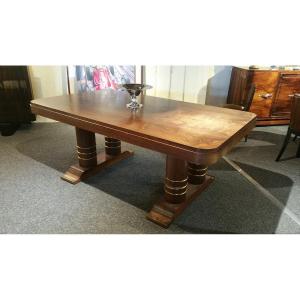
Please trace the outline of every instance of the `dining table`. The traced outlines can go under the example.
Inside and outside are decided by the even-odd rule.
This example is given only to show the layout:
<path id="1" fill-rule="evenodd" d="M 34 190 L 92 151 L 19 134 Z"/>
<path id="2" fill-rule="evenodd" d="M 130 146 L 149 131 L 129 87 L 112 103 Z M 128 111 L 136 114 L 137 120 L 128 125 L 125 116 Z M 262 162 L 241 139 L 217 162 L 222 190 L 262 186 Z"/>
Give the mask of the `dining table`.
<path id="1" fill-rule="evenodd" d="M 76 149 L 78 160 L 63 174 L 62 179 L 72 184 L 76 184 L 110 166 L 133 155 L 132 151 L 122 149 L 122 142 L 159 152 L 165 155 L 165 177 L 162 183 L 163 191 L 160 198 L 156 200 L 146 215 L 148 219 L 162 226 L 167 228 L 174 220 L 196 197 L 200 202 L 202 197 L 198 197 L 215 179 L 207 173 L 208 168 L 229 152 L 236 145 L 255 127 L 257 117 L 254 113 L 207 105 L 174 100 L 142 94 L 137 99 L 143 106 L 137 110 L 128 109 L 125 105 L 131 101 L 127 91 L 107 89 L 93 92 L 84 92 L 31 100 L 31 112 L 75 127 L 77 144 Z M 105 140 L 105 147 L 102 152 L 97 153 L 95 134 L 103 135 Z M 143 172 L 143 166 L 141 162 L 140 172 Z M 63 139 L 56 142 L 63 144 Z M 55 156 L 55 152 L 48 154 Z M 127 172 L 130 173 L 130 165 Z"/>

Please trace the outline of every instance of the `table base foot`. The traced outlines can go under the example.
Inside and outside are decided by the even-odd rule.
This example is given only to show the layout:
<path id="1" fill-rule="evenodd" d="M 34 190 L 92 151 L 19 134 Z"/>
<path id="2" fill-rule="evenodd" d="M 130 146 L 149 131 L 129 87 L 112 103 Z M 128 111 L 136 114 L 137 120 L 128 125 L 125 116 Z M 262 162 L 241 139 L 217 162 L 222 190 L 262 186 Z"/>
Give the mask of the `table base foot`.
<path id="1" fill-rule="evenodd" d="M 112 165 L 116 163 L 133 155 L 133 151 L 125 151 L 120 154 L 114 156 L 105 154 L 105 152 L 102 152 L 97 155 L 97 165 L 93 167 L 89 168 L 85 168 L 78 165 L 80 164 L 76 164 L 70 167 L 68 171 L 60 178 L 70 183 L 75 184 L 76 184 L 85 179 L 97 173 L 103 169 Z"/>
<path id="2" fill-rule="evenodd" d="M 147 219 L 163 227 L 168 228 L 173 221 L 195 198 L 211 184 L 215 177 L 206 174 L 203 184 L 199 185 L 188 184 L 186 198 L 184 202 L 174 204 L 168 202 L 163 198 L 158 201 L 152 208 L 150 212 L 147 215 Z"/>

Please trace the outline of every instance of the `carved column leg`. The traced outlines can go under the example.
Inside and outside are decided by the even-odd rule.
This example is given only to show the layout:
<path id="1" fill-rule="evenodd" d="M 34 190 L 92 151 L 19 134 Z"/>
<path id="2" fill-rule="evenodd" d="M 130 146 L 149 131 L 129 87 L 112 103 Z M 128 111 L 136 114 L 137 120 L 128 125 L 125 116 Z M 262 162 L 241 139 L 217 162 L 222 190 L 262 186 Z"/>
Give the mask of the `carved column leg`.
<path id="1" fill-rule="evenodd" d="M 116 139 L 110 138 L 105 137 L 105 151 L 98 154 L 96 152 L 96 148 L 95 133 L 80 128 L 76 128 L 77 146 L 78 164 L 71 166 L 68 170 L 61 178 L 73 184 L 75 184 L 95 174 L 106 167 L 110 166 L 117 162 L 129 157 L 133 155 L 133 151 L 125 151 L 121 153 L 121 141 Z"/>
<path id="2" fill-rule="evenodd" d="M 187 188 L 188 184 L 187 167 L 186 161 L 181 160 L 176 158 L 172 156 L 167 156 L 166 163 L 166 173 L 164 189 L 165 193 L 164 197 L 167 202 L 174 203 L 180 203 L 185 201 L 186 197 Z"/>
<path id="3" fill-rule="evenodd" d="M 105 138 L 105 151 L 107 155 L 109 155 L 113 156 L 118 155 L 121 153 L 121 141 L 117 139 L 106 137 Z"/>
<path id="4" fill-rule="evenodd" d="M 95 133 L 91 132 L 78 128 L 76 128 L 77 148 L 77 150 L 79 165 L 80 166 L 84 168 L 89 168 L 93 167 L 97 165 L 97 157 L 96 146 Z"/>
<path id="5" fill-rule="evenodd" d="M 188 182 L 196 185 L 201 184 L 205 181 L 206 171 L 207 173 L 207 168 L 206 166 L 192 163 L 188 163 Z"/>
<path id="6" fill-rule="evenodd" d="M 206 175 L 207 168 L 201 165 L 193 164 L 171 156 L 167 156 L 166 163 L 166 173 L 164 189 L 165 193 L 163 197 L 155 204 L 147 215 L 148 219 L 164 227 L 168 227 L 172 222 L 187 206 L 190 203 L 215 179 L 212 176 Z"/>

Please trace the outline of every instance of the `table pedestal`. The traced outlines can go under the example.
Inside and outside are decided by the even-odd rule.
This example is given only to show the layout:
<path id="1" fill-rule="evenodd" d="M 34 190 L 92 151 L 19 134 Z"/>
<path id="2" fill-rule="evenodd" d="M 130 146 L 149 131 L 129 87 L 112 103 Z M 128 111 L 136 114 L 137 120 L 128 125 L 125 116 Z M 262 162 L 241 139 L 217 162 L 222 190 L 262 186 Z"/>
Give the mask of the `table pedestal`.
<path id="1" fill-rule="evenodd" d="M 105 137 L 105 151 L 97 154 L 96 150 L 96 146 L 95 133 L 81 129 L 76 127 L 77 148 L 78 160 L 78 164 L 71 166 L 65 174 L 61 178 L 73 184 L 75 184 L 95 174 L 100 171 L 104 168 L 112 165 L 119 161 L 127 158 L 133 155 L 133 151 L 127 151 L 121 152 L 121 141 L 113 138 Z"/>
<path id="2" fill-rule="evenodd" d="M 207 167 L 187 162 L 172 156 L 167 156 L 166 161 L 166 173 L 164 189 L 165 192 L 164 197 L 155 204 L 147 215 L 148 219 L 164 227 L 168 227 L 172 222 L 201 192 L 207 188 L 214 178 L 213 176 L 206 175 Z"/>

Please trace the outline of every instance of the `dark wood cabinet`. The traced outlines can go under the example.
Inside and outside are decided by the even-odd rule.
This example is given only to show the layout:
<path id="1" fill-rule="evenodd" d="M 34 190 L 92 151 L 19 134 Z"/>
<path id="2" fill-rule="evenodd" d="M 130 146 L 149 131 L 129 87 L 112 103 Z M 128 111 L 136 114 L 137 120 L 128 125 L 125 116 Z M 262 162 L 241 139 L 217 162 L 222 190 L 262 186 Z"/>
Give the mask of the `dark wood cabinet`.
<path id="1" fill-rule="evenodd" d="M 30 101 L 33 99 L 31 86 L 29 78 L 28 70 L 26 66 L 0 66 L 0 128 L 2 133 L 8 129 L 6 128 L 16 128 L 22 123 L 28 123 L 35 120 L 35 115 L 31 113 L 30 105 Z M 10 132 L 14 130 L 9 129 L 9 133 Z"/>
<path id="2" fill-rule="evenodd" d="M 273 70 L 269 69 L 252 69 L 241 67 L 233 67 L 231 76 L 231 80 L 228 94 L 227 103 L 231 103 L 240 105 L 245 98 L 252 84 L 255 84 L 256 90 L 250 110 L 252 112 L 256 113 L 258 117 L 257 125 L 272 125 L 289 124 L 291 104 L 291 94 L 300 93 L 300 71 L 281 70 L 277 69 Z"/>

